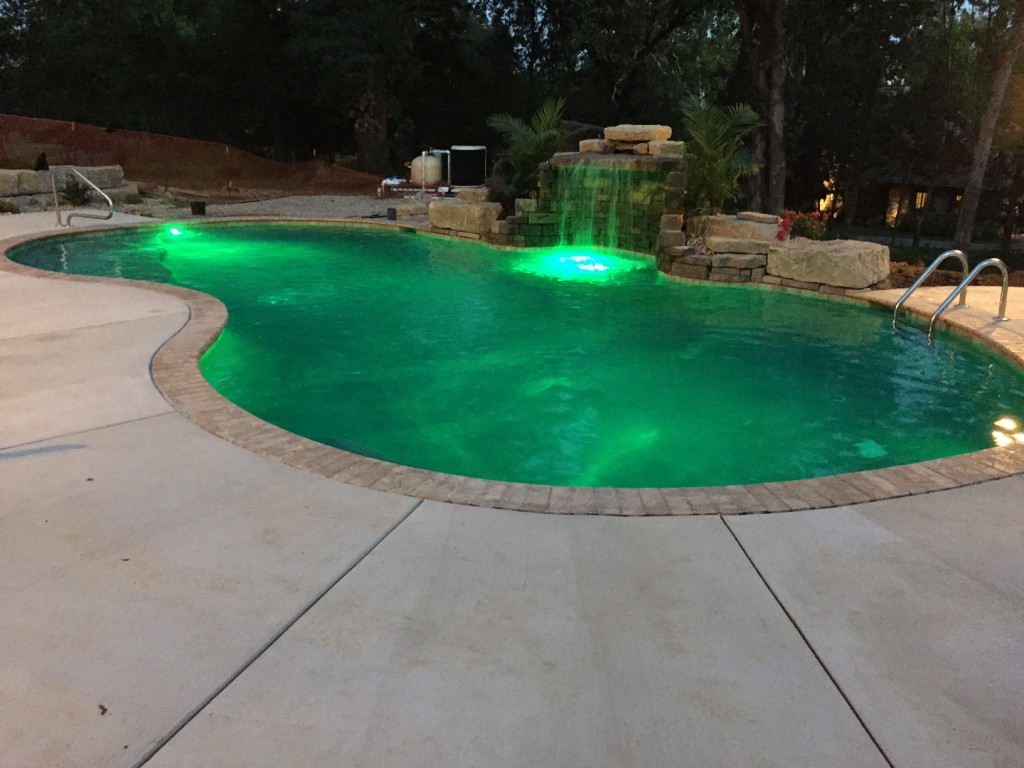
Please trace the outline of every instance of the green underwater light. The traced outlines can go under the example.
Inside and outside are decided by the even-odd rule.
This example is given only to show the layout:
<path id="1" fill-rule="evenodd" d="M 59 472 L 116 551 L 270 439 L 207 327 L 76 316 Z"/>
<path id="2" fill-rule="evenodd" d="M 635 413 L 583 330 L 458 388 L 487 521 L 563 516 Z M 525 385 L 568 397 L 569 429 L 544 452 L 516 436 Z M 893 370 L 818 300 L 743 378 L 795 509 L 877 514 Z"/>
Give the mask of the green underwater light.
<path id="1" fill-rule="evenodd" d="M 184 224 L 172 222 L 167 222 L 162 229 L 162 234 L 176 238 L 186 235 L 191 234 Z"/>
<path id="2" fill-rule="evenodd" d="M 603 281 L 613 279 L 625 272 L 650 268 L 650 264 L 640 259 L 611 251 L 582 247 L 563 246 L 559 247 L 527 251 L 519 253 L 513 265 L 515 271 L 561 280 Z"/>

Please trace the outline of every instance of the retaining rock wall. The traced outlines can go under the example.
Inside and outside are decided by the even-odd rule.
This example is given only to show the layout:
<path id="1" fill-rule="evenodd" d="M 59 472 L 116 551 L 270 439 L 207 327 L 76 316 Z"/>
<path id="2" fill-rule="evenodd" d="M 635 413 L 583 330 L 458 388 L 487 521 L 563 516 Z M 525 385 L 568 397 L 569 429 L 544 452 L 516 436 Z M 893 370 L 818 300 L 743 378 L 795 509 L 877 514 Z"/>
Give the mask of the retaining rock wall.
<path id="1" fill-rule="evenodd" d="M 0 199 L 11 202 L 24 212 L 36 209 L 48 209 L 53 207 L 53 184 L 55 181 L 58 192 L 62 191 L 71 179 L 82 185 L 88 186 L 72 173 L 69 166 L 53 166 L 47 171 L 19 170 L 0 169 Z M 80 172 L 112 198 L 115 202 L 122 201 L 125 194 L 139 194 L 136 184 L 125 182 L 122 166 L 117 165 L 113 166 L 77 167 Z M 90 190 L 94 197 L 96 192 Z"/>
<path id="2" fill-rule="evenodd" d="M 730 216 L 694 217 L 686 224 L 689 233 L 702 235 L 703 249 L 680 242 L 682 222 L 666 216 L 662 221 L 662 245 L 658 257 L 658 268 L 669 275 L 683 279 L 709 282 L 767 284 L 802 290 L 836 294 L 854 293 L 869 288 L 885 287 L 890 269 L 888 247 L 881 245 L 856 241 L 818 241 L 803 239 L 780 241 L 775 239 L 778 229 L 775 216 L 748 212 Z"/>

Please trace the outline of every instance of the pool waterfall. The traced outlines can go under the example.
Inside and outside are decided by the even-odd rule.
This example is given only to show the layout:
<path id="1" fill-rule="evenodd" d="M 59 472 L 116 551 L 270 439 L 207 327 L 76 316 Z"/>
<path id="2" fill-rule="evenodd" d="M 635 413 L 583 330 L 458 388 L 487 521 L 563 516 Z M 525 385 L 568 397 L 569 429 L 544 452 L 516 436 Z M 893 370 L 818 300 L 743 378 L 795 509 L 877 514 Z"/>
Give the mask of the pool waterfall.
<path id="1" fill-rule="evenodd" d="M 506 220 L 504 244 L 531 247 L 549 247 L 553 246 L 592 247 L 654 254 L 658 246 L 662 214 L 680 212 L 683 158 L 676 156 L 654 156 L 576 152 L 557 154 L 541 166 L 539 195 L 536 199 L 518 200 L 516 215 Z"/>
<path id="2" fill-rule="evenodd" d="M 560 166 L 552 181 L 551 210 L 558 218 L 558 244 L 562 246 L 584 246 L 648 252 L 655 246 L 660 216 L 664 206 L 664 171 L 617 169 L 585 164 Z"/>

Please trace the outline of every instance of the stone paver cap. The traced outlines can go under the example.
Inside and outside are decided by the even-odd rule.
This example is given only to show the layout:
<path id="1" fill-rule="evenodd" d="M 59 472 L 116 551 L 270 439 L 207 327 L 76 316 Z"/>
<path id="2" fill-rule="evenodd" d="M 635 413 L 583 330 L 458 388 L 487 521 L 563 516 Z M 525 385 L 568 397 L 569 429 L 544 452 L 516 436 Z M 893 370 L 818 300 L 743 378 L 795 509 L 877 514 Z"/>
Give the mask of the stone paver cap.
<path id="1" fill-rule="evenodd" d="M 672 130 L 670 126 L 656 125 L 640 125 L 624 124 L 624 125 L 605 127 L 605 139 L 612 141 L 635 142 L 643 142 L 659 140 L 663 141 L 671 138 Z"/>

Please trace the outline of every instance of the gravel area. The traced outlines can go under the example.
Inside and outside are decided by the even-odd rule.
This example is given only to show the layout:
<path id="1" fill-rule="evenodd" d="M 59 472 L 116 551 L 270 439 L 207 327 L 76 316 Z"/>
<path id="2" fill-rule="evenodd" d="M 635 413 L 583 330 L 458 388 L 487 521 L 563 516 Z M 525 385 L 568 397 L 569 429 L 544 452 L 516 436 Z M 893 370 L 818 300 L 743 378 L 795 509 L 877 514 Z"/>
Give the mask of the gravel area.
<path id="1" fill-rule="evenodd" d="M 327 219 L 356 218 L 384 218 L 388 207 L 402 206 L 404 201 L 386 200 L 360 195 L 325 195 L 321 196 L 291 196 L 248 202 L 228 203 L 207 203 L 207 217 L 256 216 L 273 216 L 289 218 Z M 183 218 L 191 216 L 189 202 L 171 197 L 154 197 L 146 197 L 139 204 L 123 204 L 117 207 L 122 212 L 158 218 Z"/>
<path id="2" fill-rule="evenodd" d="M 399 224 L 422 228 L 429 227 L 426 215 L 426 199 L 384 199 L 363 195 L 320 195 L 316 196 L 291 196 L 235 203 L 207 202 L 206 218 L 253 216 L 319 220 L 342 219 L 386 219 L 388 208 L 396 207 Z M 117 211 L 159 219 L 187 219 L 192 217 L 189 201 L 169 196 L 145 197 L 141 203 L 117 205 Z"/>
<path id="3" fill-rule="evenodd" d="M 386 216 L 386 208 L 396 206 L 396 201 L 379 199 L 375 197 L 357 196 L 323 195 L 325 196 L 292 196 L 252 202 L 221 204 L 207 204 L 207 216 L 277 216 L 289 218 L 330 219 L 339 218 L 382 218 Z"/>

